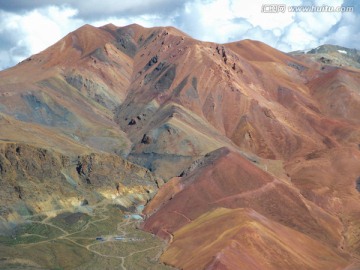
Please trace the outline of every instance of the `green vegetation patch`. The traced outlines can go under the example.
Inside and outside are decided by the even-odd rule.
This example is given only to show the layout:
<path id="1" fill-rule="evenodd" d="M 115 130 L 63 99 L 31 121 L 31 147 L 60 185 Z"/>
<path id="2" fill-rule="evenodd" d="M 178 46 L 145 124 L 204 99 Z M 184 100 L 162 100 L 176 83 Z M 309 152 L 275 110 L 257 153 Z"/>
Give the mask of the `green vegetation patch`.
<path id="1" fill-rule="evenodd" d="M 94 215 L 89 215 L 82 213 L 63 213 L 50 220 L 43 221 L 34 221 L 18 226 L 12 237 L 0 236 L 0 269 L 74 269 L 83 270 L 96 269 L 121 269 L 122 262 L 127 269 L 148 270 L 167 270 L 174 269 L 158 262 L 158 259 L 166 245 L 162 240 L 150 234 L 136 228 L 136 221 L 124 219 L 124 213 L 114 205 L 108 205 L 94 209 Z"/>
<path id="2" fill-rule="evenodd" d="M 54 218 L 49 221 L 51 223 L 63 229 L 68 232 L 75 232 L 81 230 L 87 225 L 91 218 L 90 216 L 84 213 L 77 212 L 75 213 L 66 212 L 58 215 Z"/>
<path id="3" fill-rule="evenodd" d="M 63 234 L 59 229 L 53 227 L 46 224 L 36 223 L 27 223 L 18 226 L 14 231 L 11 236 L 0 236 L 0 244 L 7 245 L 7 246 L 12 245 L 24 244 L 35 243 L 49 240 L 57 237 Z"/>

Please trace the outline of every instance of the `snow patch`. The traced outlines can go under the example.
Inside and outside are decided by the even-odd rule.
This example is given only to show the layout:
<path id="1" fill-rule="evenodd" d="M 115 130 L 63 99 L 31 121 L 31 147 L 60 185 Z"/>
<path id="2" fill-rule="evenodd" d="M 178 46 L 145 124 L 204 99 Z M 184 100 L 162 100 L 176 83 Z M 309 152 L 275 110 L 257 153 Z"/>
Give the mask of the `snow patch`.
<path id="1" fill-rule="evenodd" d="M 347 51 L 341 50 L 337 50 L 338 52 L 343 54 L 347 54 Z"/>

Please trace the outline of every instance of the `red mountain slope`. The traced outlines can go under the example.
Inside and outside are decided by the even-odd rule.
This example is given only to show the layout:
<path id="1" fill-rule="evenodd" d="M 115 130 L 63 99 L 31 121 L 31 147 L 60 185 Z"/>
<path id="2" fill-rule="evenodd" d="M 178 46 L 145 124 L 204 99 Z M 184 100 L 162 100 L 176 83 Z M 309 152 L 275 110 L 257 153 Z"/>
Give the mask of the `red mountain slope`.
<path id="1" fill-rule="evenodd" d="M 219 44 L 198 41 L 172 27 L 144 28 L 138 25 L 119 27 L 108 25 L 98 28 L 87 25 L 71 33 L 49 48 L 10 69 L 0 72 L 0 120 L 4 127 L 0 132 L 2 143 L 13 142 L 35 146 L 42 145 L 63 153 L 70 152 L 74 155 L 86 152 L 114 153 L 155 173 L 158 184 L 167 182 L 145 209 L 146 219 L 142 228 L 169 240 L 169 247 L 161 258 L 164 262 L 185 269 L 357 269 L 360 256 L 360 166 L 360 100 L 359 96 L 360 74 L 358 69 L 315 60 L 316 56 L 286 54 L 257 41 L 247 40 L 226 44 Z"/>

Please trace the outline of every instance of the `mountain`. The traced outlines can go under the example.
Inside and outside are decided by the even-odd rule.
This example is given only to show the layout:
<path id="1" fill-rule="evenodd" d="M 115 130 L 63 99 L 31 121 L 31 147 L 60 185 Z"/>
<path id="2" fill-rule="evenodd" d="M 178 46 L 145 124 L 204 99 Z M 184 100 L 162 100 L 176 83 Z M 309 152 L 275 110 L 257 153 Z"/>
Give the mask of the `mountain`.
<path id="1" fill-rule="evenodd" d="M 306 54 L 306 57 L 310 57 L 310 58 L 319 62 L 320 63 L 335 66 L 351 66 L 356 68 L 360 68 L 360 51 L 356 49 L 351 49 L 340 46 L 325 44 L 327 45 L 322 45 L 314 49 L 309 50 L 305 51 L 296 51 L 291 54 L 297 55 Z"/>
<path id="2" fill-rule="evenodd" d="M 98 28 L 86 24 L 42 52 L 7 70 L 0 72 L 0 143 L 1 219 L 0 228 L 9 235 L 17 232 L 16 228 L 37 216 L 45 216 L 39 223 L 52 227 L 62 220 L 71 220 L 63 212 L 85 213 L 90 221 L 75 232 L 83 237 L 98 220 L 114 218 L 118 215 L 137 216 L 141 211 L 145 219 L 138 227 L 168 241 L 165 252 L 158 240 L 141 231 L 141 238 L 149 248 L 136 246 L 138 236 L 129 238 L 131 243 L 118 249 L 106 249 L 108 243 L 81 242 L 70 233 L 68 224 L 56 241 L 69 241 L 92 258 L 86 269 L 94 267 L 100 258 L 108 265 L 122 264 L 123 269 L 230 269 L 357 269 L 360 265 L 360 193 L 360 74 L 357 51 L 328 45 L 303 53 L 283 53 L 259 41 L 247 40 L 225 44 L 198 41 L 172 27 L 145 28 L 138 25 L 119 27 L 108 25 Z M 6 253 L 4 265 L 22 262 L 27 251 L 15 256 L 7 245 L 2 247 L 0 238 L 0 250 Z M 125 219 L 111 227 L 125 235 L 134 232 Z M 32 267 L 55 267 L 46 259 L 23 263 Z M 82 269 L 87 262 L 67 266 L 58 258 L 55 263 L 66 269 Z M 151 250 L 151 246 L 160 248 L 154 254 L 135 256 Z M 120 209 L 115 215 L 111 207 Z M 138 250 L 123 254 L 124 250 Z"/>

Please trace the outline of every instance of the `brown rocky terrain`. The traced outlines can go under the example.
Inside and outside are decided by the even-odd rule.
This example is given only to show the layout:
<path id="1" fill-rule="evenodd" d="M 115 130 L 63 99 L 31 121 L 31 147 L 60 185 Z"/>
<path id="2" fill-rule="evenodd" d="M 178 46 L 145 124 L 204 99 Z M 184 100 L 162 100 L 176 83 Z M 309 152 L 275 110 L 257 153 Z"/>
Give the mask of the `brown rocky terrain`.
<path id="1" fill-rule="evenodd" d="M 19 221 L 25 216 L 82 204 L 95 204 L 108 197 L 125 207 L 150 200 L 157 193 L 144 210 L 145 220 L 141 228 L 168 240 L 168 248 L 160 258 L 166 264 L 182 269 L 356 269 L 360 266 L 360 165 L 360 95 L 360 72 L 355 62 L 356 52 L 349 51 L 346 58 L 343 48 L 317 49 L 308 54 L 286 54 L 257 41 L 247 40 L 226 44 L 197 41 L 173 27 L 145 28 L 138 25 L 119 27 L 108 25 L 97 28 L 87 25 L 71 33 L 49 48 L 10 69 L 0 72 L 0 152 L 1 212 L 2 228 L 11 229 L 10 222 Z"/>
<path id="2" fill-rule="evenodd" d="M 98 153 L 84 154 L 80 156 L 71 156 L 62 154 L 51 149 L 41 148 L 19 143 L 2 143 L 0 151 L 0 178 L 2 190 L 1 219 L 0 225 L 5 229 L 12 222 L 21 221 L 21 217 L 36 214 L 97 203 L 105 198 L 118 197 L 125 208 L 137 202 L 145 202 L 151 198 L 157 189 L 154 176 L 147 170 L 112 154 Z M 125 199 L 129 193 L 134 195 L 129 199 Z"/>

